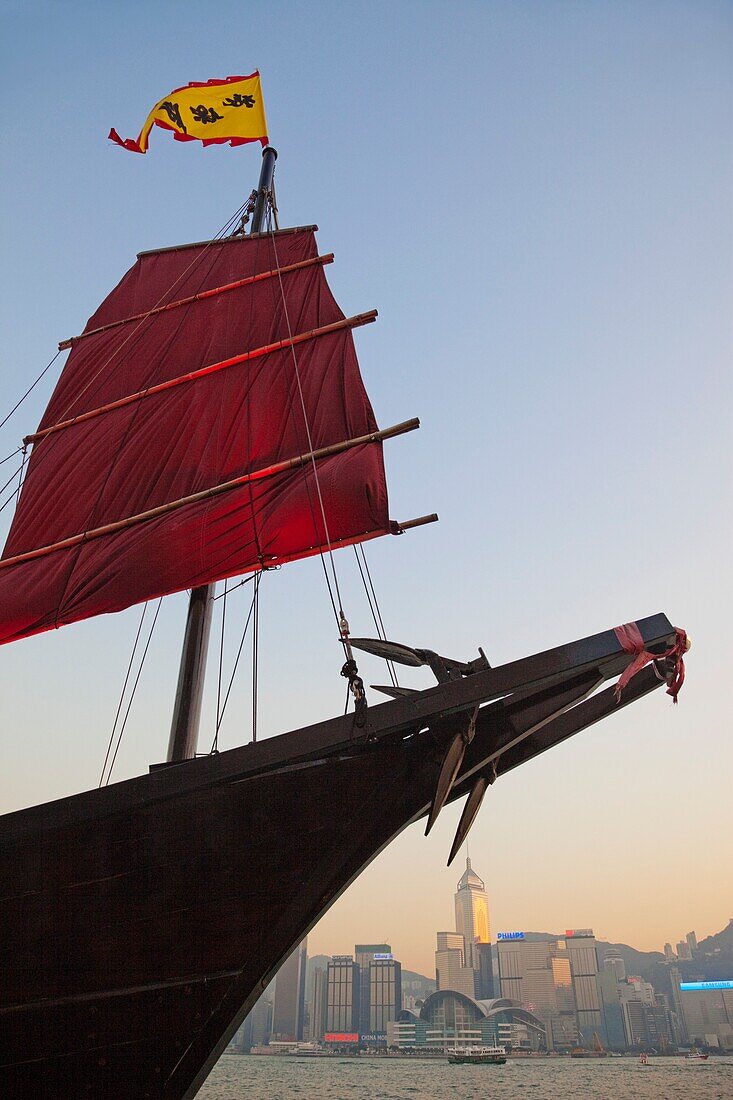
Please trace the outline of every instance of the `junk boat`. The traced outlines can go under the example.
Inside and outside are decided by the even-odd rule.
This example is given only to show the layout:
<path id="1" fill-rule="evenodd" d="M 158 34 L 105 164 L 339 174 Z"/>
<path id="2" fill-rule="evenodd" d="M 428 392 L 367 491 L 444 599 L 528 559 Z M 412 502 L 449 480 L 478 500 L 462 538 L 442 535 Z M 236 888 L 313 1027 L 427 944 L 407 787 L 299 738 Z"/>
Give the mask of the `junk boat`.
<path id="1" fill-rule="evenodd" d="M 589 1048 L 585 1048 L 579 1047 L 571 1049 L 569 1057 L 581 1059 L 608 1057 L 608 1053 L 603 1046 L 597 1032 L 593 1032 L 593 1045 Z"/>
<path id="2" fill-rule="evenodd" d="M 224 751 L 197 755 L 202 688 L 216 582 L 250 577 L 255 591 L 265 570 L 318 554 L 330 581 L 337 550 L 383 536 L 402 535 L 438 516 L 396 522 L 388 513 L 383 442 L 419 426 L 416 419 L 380 430 L 359 373 L 353 332 L 376 319 L 376 310 L 345 317 L 328 287 L 324 270 L 334 257 L 318 251 L 314 225 L 279 229 L 272 186 L 276 151 L 267 145 L 245 224 L 213 240 L 143 252 L 78 335 L 60 344 L 69 354 L 39 427 L 24 440 L 21 490 L 0 565 L 0 643 L 59 628 L 58 646 L 73 622 L 192 590 L 166 761 L 161 734 L 149 773 L 0 817 L 0 937 L 4 959 L 0 1012 L 0 1094 L 7 1097 L 192 1098 L 283 961 L 368 863 L 410 824 L 426 817 L 428 831 L 446 801 L 465 801 L 450 858 L 460 849 L 490 784 L 547 750 L 664 685 L 679 687 L 685 636 L 660 613 L 495 667 L 484 655 L 454 657 L 386 639 L 377 619 L 376 638 L 352 637 L 333 585 L 338 646 L 351 702 L 345 714 Z M 355 659 L 363 650 L 398 665 L 430 668 L 437 683 L 421 691 L 393 682 L 367 695 Z"/>

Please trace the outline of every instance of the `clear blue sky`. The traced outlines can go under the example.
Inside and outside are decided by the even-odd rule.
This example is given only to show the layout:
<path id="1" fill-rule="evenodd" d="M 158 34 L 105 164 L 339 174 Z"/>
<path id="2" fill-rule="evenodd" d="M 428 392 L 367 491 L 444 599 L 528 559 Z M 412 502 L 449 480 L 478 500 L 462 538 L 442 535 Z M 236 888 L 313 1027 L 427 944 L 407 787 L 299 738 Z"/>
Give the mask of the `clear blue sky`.
<path id="1" fill-rule="evenodd" d="M 105 140 L 110 127 L 134 137 L 155 100 L 183 83 L 261 69 L 272 141 L 279 148 L 278 196 L 284 224 L 319 223 L 321 249 L 337 253 L 328 277 L 347 313 L 378 307 L 379 323 L 356 334 L 362 369 L 381 424 L 420 415 L 422 430 L 387 445 L 392 515 L 402 519 L 437 510 L 442 523 L 368 548 L 388 631 L 399 640 L 470 658 L 481 644 L 494 664 L 662 610 L 694 637 L 679 707 L 659 693 L 508 777 L 493 788 L 471 837 L 472 858 L 489 886 L 493 928 L 594 926 L 600 934 L 652 948 L 695 927 L 701 935 L 723 926 L 731 912 L 731 386 L 733 9 L 726 3 L 278 3 L 2 3 L 2 245 L 0 418 L 53 355 L 58 340 L 75 333 L 141 249 L 210 237 L 248 195 L 259 173 L 259 147 L 202 149 L 155 130 L 147 157 L 125 153 Z M 139 614 L 133 610 L 5 647 L 0 654 L 3 748 L 0 811 L 95 786 Z M 418 827 L 401 837 L 344 897 L 311 937 L 314 950 L 342 951 L 358 940 L 388 938 L 408 965 L 429 969 L 435 929 L 451 927 L 455 873 L 443 867 L 459 811 L 453 808 L 426 841 Z M 339 650 L 318 564 L 309 561 L 266 577 L 262 591 L 261 723 L 270 735 L 338 712 L 343 701 Z M 186 598 L 166 602 L 114 777 L 139 774 L 165 753 Z M 52 387 L 51 378 L 0 434 L 1 458 L 36 424 Z M 349 552 L 339 556 L 347 610 L 355 633 L 370 633 L 368 613 Z M 249 683 L 245 671 L 223 730 L 224 748 L 249 736 Z M 242 592 L 230 602 L 229 665 L 248 600 Z M 365 661 L 367 680 L 379 682 L 383 671 Z M 205 727 L 211 729 L 214 696 L 208 692 Z"/>

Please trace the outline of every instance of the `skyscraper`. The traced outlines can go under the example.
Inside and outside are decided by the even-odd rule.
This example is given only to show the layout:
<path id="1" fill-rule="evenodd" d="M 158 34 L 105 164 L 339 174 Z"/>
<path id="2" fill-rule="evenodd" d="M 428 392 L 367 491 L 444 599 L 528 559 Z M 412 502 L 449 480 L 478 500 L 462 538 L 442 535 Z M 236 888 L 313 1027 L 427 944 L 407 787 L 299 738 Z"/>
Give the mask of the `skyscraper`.
<path id="1" fill-rule="evenodd" d="M 584 1043 L 589 1046 L 593 1041 L 594 1032 L 603 1040 L 604 1034 L 601 1001 L 597 981 L 598 967 L 595 936 L 592 929 L 566 930 L 566 943 L 570 963 L 573 988 L 576 1002 L 578 1027 Z"/>
<path id="2" fill-rule="evenodd" d="M 610 970 L 614 972 L 618 981 L 623 981 L 626 977 L 626 972 L 625 963 L 620 951 L 616 948 L 608 948 L 604 957 L 603 966 L 604 970 Z"/>
<path id="3" fill-rule="evenodd" d="M 546 1028 L 548 1048 L 567 1047 L 577 1042 L 576 1010 L 568 952 L 564 941 L 526 941 L 523 933 L 510 933 L 500 933 L 497 948 L 500 976 L 501 996 L 519 1001 L 542 1020 Z"/>
<path id="4" fill-rule="evenodd" d="M 388 1022 L 396 1020 L 402 1007 L 401 990 L 401 964 L 393 958 L 385 959 L 373 958 L 369 966 L 369 1034 L 386 1033 Z"/>
<path id="5" fill-rule="evenodd" d="M 463 993 L 471 997 L 475 997 L 474 971 L 465 964 L 465 947 L 463 935 L 457 932 L 437 932 L 437 949 L 435 954 L 436 976 L 436 985 L 439 990 L 451 990 Z"/>
<path id="6" fill-rule="evenodd" d="M 478 943 L 473 946 L 476 957 L 476 966 L 474 973 L 475 997 L 481 1000 L 488 1000 L 494 998 L 494 962 L 495 954 L 491 943 Z"/>
<path id="7" fill-rule="evenodd" d="M 465 871 L 457 885 L 457 891 L 454 897 L 457 932 L 463 936 L 465 947 L 465 965 L 475 971 L 481 970 L 475 944 L 490 943 L 490 930 L 488 900 L 483 880 L 472 870 L 470 858 L 467 858 Z"/>
<path id="8" fill-rule="evenodd" d="M 311 1019 L 310 1038 L 322 1040 L 327 1028 L 327 1010 L 328 1006 L 327 993 L 328 989 L 327 980 L 327 968 L 317 967 L 314 972 L 313 981 L 313 999 L 311 1009 Z"/>
<path id="9" fill-rule="evenodd" d="M 301 1040 L 303 1036 L 307 955 L 307 936 L 285 961 L 278 972 L 276 980 L 273 1007 L 272 1033 L 275 1037 L 285 1040 Z"/>
<path id="10" fill-rule="evenodd" d="M 355 960 L 360 972 L 360 1002 L 358 1029 L 362 1034 L 374 1030 L 370 1024 L 370 976 L 369 972 L 372 961 L 387 956 L 391 957 L 392 951 L 391 945 L 384 943 L 380 944 L 356 944 L 354 951 Z"/>
<path id="11" fill-rule="evenodd" d="M 618 979 L 614 968 L 607 965 L 608 959 L 606 959 L 603 971 L 599 972 L 597 983 L 603 1007 L 607 1044 L 610 1049 L 617 1052 L 625 1050 L 627 1046 L 626 1029 L 621 1001 L 621 985 L 626 979 Z"/>
<path id="12" fill-rule="evenodd" d="M 360 969 L 351 956 L 335 956 L 328 962 L 327 986 L 326 1032 L 354 1033 L 359 1032 L 360 986 Z"/>

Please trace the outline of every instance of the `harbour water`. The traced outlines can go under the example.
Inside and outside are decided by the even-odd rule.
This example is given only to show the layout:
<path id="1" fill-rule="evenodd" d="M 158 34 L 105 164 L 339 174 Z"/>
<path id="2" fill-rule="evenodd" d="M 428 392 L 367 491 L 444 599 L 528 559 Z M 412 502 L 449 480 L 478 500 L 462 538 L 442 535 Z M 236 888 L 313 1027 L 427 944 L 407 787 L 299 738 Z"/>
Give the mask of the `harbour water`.
<path id="1" fill-rule="evenodd" d="M 504 1066 L 452 1066 L 442 1060 L 363 1058 L 309 1058 L 224 1055 L 199 1093 L 200 1100 L 289 1100 L 403 1100 L 475 1100 L 545 1100 L 676 1100 L 733 1100 L 733 1058 L 713 1058 L 701 1063 L 687 1063 L 681 1058 L 650 1057 L 647 1067 L 634 1058 L 576 1061 L 566 1058 L 536 1058 L 511 1060 Z"/>

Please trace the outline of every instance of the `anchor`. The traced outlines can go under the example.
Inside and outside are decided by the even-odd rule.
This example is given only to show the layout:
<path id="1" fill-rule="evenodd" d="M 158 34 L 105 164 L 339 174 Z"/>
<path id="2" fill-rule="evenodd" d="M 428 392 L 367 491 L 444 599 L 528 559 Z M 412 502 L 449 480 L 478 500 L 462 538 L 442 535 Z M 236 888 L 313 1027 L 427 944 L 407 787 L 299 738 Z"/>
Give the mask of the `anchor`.
<path id="1" fill-rule="evenodd" d="M 460 680 L 491 667 L 483 650 L 479 646 L 479 657 L 468 662 L 446 657 L 430 649 L 420 649 L 385 639 L 351 638 L 351 645 L 355 648 L 388 661 L 411 667 L 429 666 L 439 684 Z M 449 795 L 464 759 L 466 749 L 475 735 L 478 706 L 470 714 L 466 728 L 454 736 L 443 759 L 425 831 L 428 835 Z M 482 801 L 488 780 L 481 778 L 476 781 L 465 806 L 449 861 L 454 858 L 455 852 L 472 825 Z M 392 698 L 399 698 L 413 693 L 415 689 L 394 685 L 372 685 L 374 689 Z"/>
<path id="2" fill-rule="evenodd" d="M 441 767 L 426 827 L 425 833 L 427 837 L 450 793 L 463 761 L 466 749 L 473 739 L 475 733 L 479 707 L 475 706 L 471 712 L 465 729 L 457 733 L 453 738 L 445 754 Z"/>
<path id="3" fill-rule="evenodd" d="M 494 783 L 497 777 L 496 760 L 491 761 L 491 777 L 481 776 L 475 780 L 464 806 L 446 866 L 450 865 L 466 839 L 480 809 L 488 786 Z"/>
<path id="4" fill-rule="evenodd" d="M 384 639 L 353 638 L 349 640 L 353 647 L 388 661 L 411 667 L 426 666 L 430 668 L 439 684 L 460 679 L 491 667 L 482 649 L 479 647 L 479 658 L 466 662 L 445 657 L 429 649 L 419 649 Z M 384 691 L 387 695 L 405 694 L 409 689 L 384 688 L 375 686 L 375 690 Z"/>

